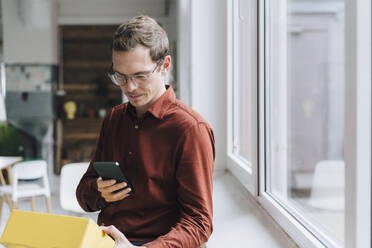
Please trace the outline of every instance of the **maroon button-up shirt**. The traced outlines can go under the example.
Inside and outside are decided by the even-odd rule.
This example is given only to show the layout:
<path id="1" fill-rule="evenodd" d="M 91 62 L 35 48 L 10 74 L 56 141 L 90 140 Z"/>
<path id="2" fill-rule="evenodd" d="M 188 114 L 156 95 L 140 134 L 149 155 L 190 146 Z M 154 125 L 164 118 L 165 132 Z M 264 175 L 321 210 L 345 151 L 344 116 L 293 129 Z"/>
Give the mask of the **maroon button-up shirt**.
<path id="1" fill-rule="evenodd" d="M 200 115 L 177 99 L 171 86 L 166 91 L 147 111 L 143 116 L 137 118 L 135 109 L 131 104 L 125 103 L 115 107 L 104 120 L 95 154 L 77 189 L 77 199 L 84 210 L 89 211 L 101 210 L 98 217 L 98 224 L 114 225 L 132 241 L 150 241 L 145 247 L 190 247 L 195 248 L 206 242 L 212 233 L 212 178 L 215 155 L 214 138 L 212 129 Z M 118 202 L 107 203 L 97 190 L 96 180 L 98 176 L 92 165 L 94 161 L 117 161 L 126 176 L 132 184 L 136 193 Z"/>

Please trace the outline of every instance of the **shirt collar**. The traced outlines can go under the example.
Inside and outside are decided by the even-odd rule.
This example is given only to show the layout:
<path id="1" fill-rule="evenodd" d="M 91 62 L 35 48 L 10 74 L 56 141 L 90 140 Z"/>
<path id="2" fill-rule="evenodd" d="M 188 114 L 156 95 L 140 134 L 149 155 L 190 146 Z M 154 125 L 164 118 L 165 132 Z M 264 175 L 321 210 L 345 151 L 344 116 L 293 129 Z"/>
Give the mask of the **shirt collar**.
<path id="1" fill-rule="evenodd" d="M 168 85 L 166 85 L 166 91 L 149 107 L 144 115 L 148 113 L 152 114 L 155 118 L 162 119 L 166 113 L 166 112 L 171 104 L 176 100 L 176 96 L 172 86 Z M 128 104 L 128 111 L 135 116 L 136 116 L 136 114 L 135 107 L 129 103 Z"/>

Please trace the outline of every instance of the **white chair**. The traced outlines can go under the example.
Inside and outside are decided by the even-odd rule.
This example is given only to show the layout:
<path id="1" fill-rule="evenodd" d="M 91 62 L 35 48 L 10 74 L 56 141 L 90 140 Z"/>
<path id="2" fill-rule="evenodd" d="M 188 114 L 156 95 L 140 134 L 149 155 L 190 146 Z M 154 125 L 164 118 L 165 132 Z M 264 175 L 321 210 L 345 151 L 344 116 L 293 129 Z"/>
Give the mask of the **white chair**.
<path id="1" fill-rule="evenodd" d="M 86 213 L 80 206 L 76 198 L 76 189 L 83 175 L 86 171 L 89 165 L 89 162 L 83 162 L 79 163 L 72 163 L 64 165 L 61 170 L 60 187 L 60 204 L 63 209 L 77 213 Z"/>
<path id="2" fill-rule="evenodd" d="M 337 211 L 344 210 L 345 202 L 345 165 L 343 160 L 324 160 L 317 163 L 315 168 L 311 193 L 308 203 L 312 207 L 321 209 Z"/>
<path id="3" fill-rule="evenodd" d="M 1 186 L 0 189 L 1 192 L 7 194 L 11 194 L 12 204 L 11 208 L 16 209 L 18 206 L 18 198 L 31 197 L 32 209 L 35 212 L 35 196 L 40 196 L 44 195 L 46 198 L 47 209 L 50 214 L 51 210 L 51 203 L 50 199 L 51 195 L 47 172 L 47 165 L 46 161 L 42 160 L 36 160 L 32 161 L 20 162 L 14 165 L 11 171 L 12 184 L 8 186 Z M 39 184 L 32 181 L 27 181 L 27 180 L 42 179 L 42 185 Z M 25 180 L 21 185 L 19 180 Z"/>

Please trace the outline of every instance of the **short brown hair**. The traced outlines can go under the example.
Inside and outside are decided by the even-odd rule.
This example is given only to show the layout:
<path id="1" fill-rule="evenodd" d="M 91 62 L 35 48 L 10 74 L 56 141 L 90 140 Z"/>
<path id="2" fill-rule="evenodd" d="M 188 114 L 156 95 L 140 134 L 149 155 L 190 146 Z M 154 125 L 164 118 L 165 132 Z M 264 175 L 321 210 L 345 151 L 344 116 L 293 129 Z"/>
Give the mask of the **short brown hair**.
<path id="1" fill-rule="evenodd" d="M 140 15 L 142 16 L 137 16 L 125 22 L 118 27 L 114 35 L 111 46 L 112 51 L 129 51 L 134 48 L 138 45 L 141 45 L 150 49 L 150 55 L 152 60 L 156 62 L 162 59 L 168 55 L 169 49 L 169 43 L 167 35 L 163 28 L 151 17 Z"/>

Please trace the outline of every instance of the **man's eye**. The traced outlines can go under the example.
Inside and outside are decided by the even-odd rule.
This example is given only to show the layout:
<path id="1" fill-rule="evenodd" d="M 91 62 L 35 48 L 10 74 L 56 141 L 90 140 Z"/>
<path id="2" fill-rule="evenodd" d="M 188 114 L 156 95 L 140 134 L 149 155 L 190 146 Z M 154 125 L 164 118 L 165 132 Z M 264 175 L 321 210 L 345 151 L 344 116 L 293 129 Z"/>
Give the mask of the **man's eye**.
<path id="1" fill-rule="evenodd" d="M 115 73 L 115 77 L 119 79 L 125 79 L 125 76 L 118 73 Z"/>
<path id="2" fill-rule="evenodd" d="M 134 79 L 143 80 L 147 79 L 147 76 L 145 75 L 135 75 L 134 77 L 136 78 Z"/>

